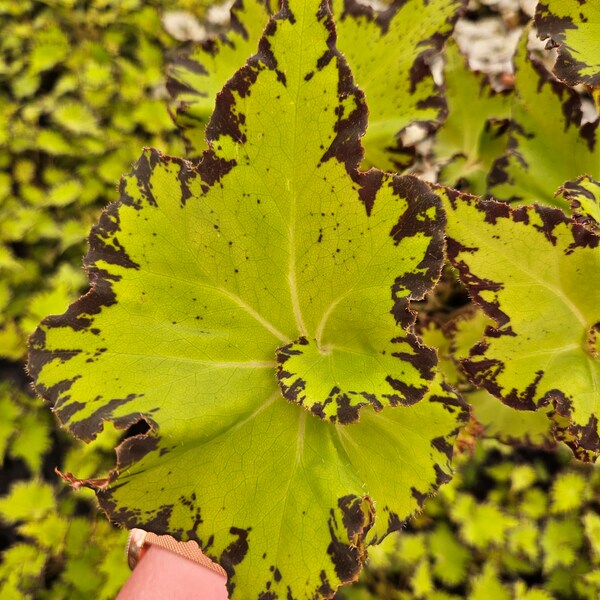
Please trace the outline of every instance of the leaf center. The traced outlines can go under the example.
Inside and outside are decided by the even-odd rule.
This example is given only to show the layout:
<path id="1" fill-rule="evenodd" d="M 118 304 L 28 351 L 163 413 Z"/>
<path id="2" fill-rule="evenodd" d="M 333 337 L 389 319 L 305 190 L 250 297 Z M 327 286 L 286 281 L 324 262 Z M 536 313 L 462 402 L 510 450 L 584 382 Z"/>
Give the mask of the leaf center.
<path id="1" fill-rule="evenodd" d="M 349 348 L 328 344 L 321 345 L 315 340 L 303 336 L 277 350 L 277 378 L 283 397 L 289 401 L 298 404 L 317 417 L 339 424 L 349 424 L 359 421 L 359 409 L 363 406 L 371 404 L 377 412 L 387 405 L 394 405 L 402 403 L 394 386 L 396 382 L 388 373 L 381 358 L 369 348 Z"/>

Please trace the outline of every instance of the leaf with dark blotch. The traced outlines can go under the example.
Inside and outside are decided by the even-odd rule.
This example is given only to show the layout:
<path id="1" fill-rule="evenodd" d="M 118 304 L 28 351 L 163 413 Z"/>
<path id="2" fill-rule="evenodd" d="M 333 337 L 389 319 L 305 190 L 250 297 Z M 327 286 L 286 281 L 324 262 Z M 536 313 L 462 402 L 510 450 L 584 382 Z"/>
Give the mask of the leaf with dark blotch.
<path id="1" fill-rule="evenodd" d="M 600 237 L 564 215 L 562 211 L 536 205 L 512 209 L 502 203 L 481 201 L 446 189 L 439 192 L 445 199 L 448 218 L 448 255 L 475 302 L 495 321 L 495 326 L 486 328 L 484 339 L 471 348 L 469 357 L 462 361 L 462 366 L 474 383 L 483 387 L 509 405 L 520 409 L 533 410 L 551 405 L 559 416 L 568 418 L 565 428 L 571 433 L 570 445 L 595 452 L 600 451 L 598 417 L 600 410 L 600 289 L 597 278 L 600 271 Z"/>
<path id="2" fill-rule="evenodd" d="M 116 522 L 195 541 L 228 571 L 230 597 L 329 598 L 340 584 L 356 580 L 368 545 L 399 526 L 450 474 L 449 464 L 455 433 L 465 417 L 465 406 L 435 379 L 436 354 L 414 335 L 410 300 L 422 298 L 439 277 L 443 253 L 443 212 L 438 198 L 419 180 L 356 170 L 363 156 L 359 138 L 366 126 L 367 108 L 343 57 L 335 48 L 335 29 L 326 4 L 292 0 L 269 23 L 256 55 L 222 88 L 207 133 L 211 146 L 197 165 L 148 149 L 120 185 L 121 200 L 108 208 L 92 232 L 86 262 L 93 288 L 63 315 L 46 319 L 31 339 L 30 369 L 39 392 L 52 402 L 58 419 L 76 436 L 91 440 L 109 420 L 121 429 L 135 425 L 140 432 L 119 445 L 117 467 L 107 482 L 84 482 L 98 489 L 102 505 Z"/>
<path id="3" fill-rule="evenodd" d="M 175 122 L 185 139 L 188 158 L 198 160 L 207 147 L 206 128 L 215 106 L 216 95 L 242 64 L 256 52 L 259 40 L 271 14 L 266 3 L 261 0 L 237 0 L 233 5 L 231 11 L 231 25 L 226 33 L 197 45 L 179 50 L 170 63 L 167 72 L 167 88 L 171 97 L 171 107 Z"/>
<path id="4" fill-rule="evenodd" d="M 570 85 L 584 83 L 594 87 L 600 87 L 600 5 L 595 1 L 567 0 L 543 0 L 536 6 L 535 23 L 538 31 L 538 35 L 542 40 L 549 39 L 549 43 L 558 46 L 558 56 L 554 71 L 559 78 Z"/>
<path id="5" fill-rule="evenodd" d="M 511 128 L 508 149 L 504 156 L 496 161 L 488 177 L 489 191 L 495 198 L 516 204 L 530 204 L 534 202 L 545 205 L 557 207 L 569 212 L 569 203 L 554 194 L 561 184 L 584 173 L 596 174 L 598 170 L 599 160 L 597 137 L 597 122 L 582 125 L 581 99 L 577 92 L 555 79 L 540 62 L 529 58 L 527 48 L 527 30 L 520 41 L 515 58 L 515 88 L 511 110 Z"/>
<path id="6" fill-rule="evenodd" d="M 455 22 L 465 3 L 461 0 L 396 0 L 384 11 L 377 11 L 366 3 L 355 0 L 330 0 L 339 36 L 338 47 L 346 57 L 355 75 L 357 83 L 365 93 L 369 109 L 369 122 L 363 142 L 365 147 L 365 167 L 374 166 L 385 170 L 400 171 L 413 161 L 409 149 L 403 148 L 398 136 L 407 126 L 417 123 L 430 132 L 434 130 L 447 115 L 446 104 L 442 90 L 434 81 L 429 64 L 453 30 Z"/>

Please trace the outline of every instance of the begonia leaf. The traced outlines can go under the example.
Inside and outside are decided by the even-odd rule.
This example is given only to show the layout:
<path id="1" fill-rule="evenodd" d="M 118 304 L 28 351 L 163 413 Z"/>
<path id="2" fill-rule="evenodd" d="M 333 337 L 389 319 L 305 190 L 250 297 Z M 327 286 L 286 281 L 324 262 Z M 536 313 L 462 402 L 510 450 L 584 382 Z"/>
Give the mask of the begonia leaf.
<path id="1" fill-rule="evenodd" d="M 58 419 L 76 436 L 92 440 L 107 419 L 121 428 L 145 421 L 149 432 L 128 438 L 117 450 L 118 467 L 105 482 L 81 482 L 96 488 L 102 505 L 117 522 L 198 541 L 206 553 L 226 567 L 231 597 L 329 597 L 340 584 L 356 579 L 368 545 L 399 527 L 448 476 L 452 443 L 465 412 L 462 402 L 434 378 L 436 357 L 410 330 L 415 322 L 408 301 L 421 297 L 436 281 L 441 270 L 443 215 L 438 199 L 417 179 L 356 170 L 363 153 L 358 139 L 366 126 L 366 106 L 335 43 L 335 29 L 326 5 L 309 0 L 292 0 L 269 23 L 256 55 L 221 90 L 207 134 L 211 146 L 197 165 L 148 149 L 122 184 L 120 201 L 110 206 L 92 232 L 86 264 L 94 287 L 62 316 L 47 318 L 31 339 L 30 369 L 39 392 L 52 402 Z"/>
<path id="2" fill-rule="evenodd" d="M 384 11 L 379 11 L 353 0 L 332 0 L 331 6 L 336 22 L 339 49 L 346 57 L 358 84 L 365 93 L 369 108 L 369 123 L 364 139 L 365 165 L 397 171 L 412 161 L 412 153 L 403 149 L 397 135 L 410 124 L 420 124 L 431 130 L 445 116 L 445 104 L 441 90 L 432 77 L 428 63 L 452 31 L 464 0 L 421 0 L 397 1 Z M 233 26 L 223 37 L 209 41 L 181 54 L 171 65 L 169 88 L 175 100 L 176 121 L 189 141 L 189 157 L 197 157 L 206 146 L 205 128 L 214 107 L 215 95 L 234 72 L 255 50 L 268 17 L 268 9 L 262 0 L 243 0 L 232 7 Z M 413 27 L 417 20 L 420 27 Z"/>
<path id="3" fill-rule="evenodd" d="M 445 85 L 445 95 L 449 114 L 443 125 L 436 134 L 433 151 L 436 160 L 442 163 L 438 181 L 442 184 L 461 189 L 477 195 L 483 195 L 487 190 L 487 176 L 495 160 L 504 153 L 507 141 L 505 121 L 510 117 L 511 95 L 507 92 L 494 92 L 485 74 L 474 72 L 470 69 L 466 59 L 461 53 L 455 41 L 451 40 L 446 44 L 444 77 Z"/>
<path id="4" fill-rule="evenodd" d="M 519 204 L 529 204 L 536 202 L 569 211 L 569 204 L 560 197 L 555 197 L 554 193 L 564 182 L 575 178 L 584 173 L 597 174 L 600 163 L 596 138 L 597 122 L 582 125 L 581 101 L 578 93 L 555 79 L 541 63 L 529 57 L 527 46 L 527 35 L 522 35 L 515 58 L 515 89 L 512 98 L 511 115 L 512 125 L 507 153 L 496 162 L 488 177 L 489 191 L 497 199 Z"/>
<path id="5" fill-rule="evenodd" d="M 535 22 L 538 32 L 538 36 L 542 39 L 550 38 L 553 43 L 558 46 L 558 56 L 554 67 L 554 71 L 558 77 L 570 85 L 584 83 L 596 87 L 600 87 L 600 5 L 594 1 L 582 2 L 578 0 L 543 0 L 536 6 Z"/>
<path id="6" fill-rule="evenodd" d="M 554 445 L 553 424 L 549 414 L 554 410 L 550 405 L 535 411 L 525 410 L 518 410 L 501 402 L 485 389 L 479 389 L 461 390 L 466 400 L 472 407 L 474 416 L 484 428 L 484 434 L 489 437 L 493 437 L 505 443 L 530 444 L 549 448 Z M 449 323 L 445 329 L 450 338 L 450 354 L 457 364 L 468 358 L 472 347 L 483 340 L 486 328 L 493 325 L 494 321 L 481 310 L 470 310 L 462 314 Z"/>
<path id="7" fill-rule="evenodd" d="M 358 0 L 330 0 L 339 34 L 338 47 L 346 57 L 355 75 L 357 83 L 365 93 L 369 109 L 369 122 L 363 143 L 365 148 L 365 166 L 375 166 L 382 169 L 398 171 L 408 164 L 397 137 L 408 125 L 417 123 L 430 130 L 446 115 L 446 106 L 441 89 L 434 81 L 428 63 L 441 48 L 446 38 L 450 35 L 463 4 L 462 0 L 405 0 L 393 2 L 383 13 Z"/>
<path id="8" fill-rule="evenodd" d="M 564 215 L 562 211 L 536 205 L 512 209 L 504 203 L 477 200 L 446 189 L 444 195 L 448 218 L 448 249 L 449 257 L 474 300 L 496 322 L 496 326 L 487 328 L 484 340 L 471 349 L 469 357 L 461 362 L 472 382 L 485 388 L 510 406 L 530 410 L 550 405 L 568 422 L 564 426 L 572 437 L 570 445 L 594 452 L 600 451 L 598 416 L 600 409 L 600 287 L 597 282 L 600 271 L 600 237 Z"/>

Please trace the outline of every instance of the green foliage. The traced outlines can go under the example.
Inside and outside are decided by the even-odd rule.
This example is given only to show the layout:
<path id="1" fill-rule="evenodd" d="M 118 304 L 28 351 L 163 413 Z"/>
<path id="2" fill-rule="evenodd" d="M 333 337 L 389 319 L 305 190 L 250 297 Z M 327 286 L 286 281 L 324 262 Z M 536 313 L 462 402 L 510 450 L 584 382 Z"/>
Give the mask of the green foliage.
<path id="1" fill-rule="evenodd" d="M 355 89 L 345 62 L 334 50 L 333 25 L 317 2 L 293 0 L 259 43 L 270 12 L 258 1 L 237 2 L 232 26 L 224 36 L 178 52 L 172 63 L 169 87 L 184 141 L 175 132 L 164 104 L 163 59 L 174 43 L 160 27 L 161 0 L 92 3 L 66 0 L 48 5 L 31 2 L 0 4 L 0 16 L 8 16 L 0 47 L 0 354 L 14 362 L 23 358 L 25 337 L 46 314 L 60 314 L 86 283 L 79 266 L 85 236 L 100 207 L 116 197 L 113 186 L 144 145 L 151 146 L 120 185 L 121 201 L 107 209 L 92 232 L 87 262 L 94 289 L 60 317 L 46 320 L 33 339 L 31 373 L 71 433 L 95 442 L 85 447 L 56 438 L 51 421 L 38 403 L 12 385 L 0 388 L 0 451 L 17 474 L 0 499 L 0 515 L 12 542 L 0 566 L 1 597 L 113 597 L 126 573 L 122 554 L 123 534 L 94 518 L 88 489 L 78 505 L 49 474 L 58 463 L 69 481 L 95 488 L 105 508 L 123 523 L 194 538 L 227 567 L 234 595 L 329 596 L 338 585 L 356 578 L 369 549 L 367 584 L 348 590 L 349 597 L 447 598 L 597 598 L 600 590 L 596 473 L 528 450 L 512 455 L 500 446 L 478 447 L 477 437 L 551 448 L 562 438 L 588 462 L 598 456 L 599 355 L 597 122 L 582 125 L 581 93 L 558 81 L 519 44 L 514 89 L 495 93 L 483 75 L 471 73 L 453 41 L 446 46 L 445 88 L 433 82 L 429 64 L 450 34 L 461 3 L 457 0 L 411 0 L 373 11 L 350 0 L 332 2 L 340 48 L 367 100 Z M 525 207 L 514 209 L 435 188 L 446 204 L 449 257 L 454 265 L 422 302 L 421 297 L 439 278 L 445 217 L 432 193 L 416 179 L 357 169 L 358 164 L 396 170 L 409 166 L 415 155 L 399 142 L 408 125 L 418 123 L 430 132 L 447 116 L 431 147 L 442 183 Z M 548 1 L 537 6 L 540 33 L 563 45 L 557 70 L 578 56 L 576 80 L 593 83 L 595 8 Z M 463 461 L 461 477 L 426 507 L 399 541 L 391 534 L 451 475 L 452 442 L 464 414 L 458 392 L 471 404 L 474 414 L 458 446 L 475 450 L 474 461 Z M 119 444 L 115 470 L 112 451 L 131 424 L 150 431 Z M 420 309 L 417 325 L 409 306 Z M 164 154 L 184 155 L 194 164 Z"/>
<path id="2" fill-rule="evenodd" d="M 597 232 L 600 228 L 600 183 L 592 178 L 588 175 L 584 175 L 573 181 L 567 182 L 558 190 L 569 203 L 574 217 L 585 226 Z"/>
<path id="3" fill-rule="evenodd" d="M 511 105 L 511 125 L 508 147 L 504 157 L 498 159 L 488 177 L 489 191 L 497 199 L 520 204 L 530 204 L 534 202 L 560 208 L 568 212 L 569 206 L 562 198 L 553 196 L 560 185 L 584 173 L 594 174 L 598 167 L 598 147 L 595 142 L 597 121 L 582 126 L 581 99 L 577 92 L 553 78 L 543 65 L 527 55 L 527 35 L 522 36 L 515 58 L 515 87 Z"/>
<path id="4" fill-rule="evenodd" d="M 507 91 L 503 93 L 495 93 L 484 75 L 470 70 L 456 43 L 450 40 L 445 49 L 445 95 L 448 108 L 448 116 L 436 136 L 433 150 L 435 159 L 441 166 L 438 181 L 442 184 L 461 189 L 467 189 L 474 194 L 481 195 L 487 192 L 487 177 L 495 161 L 504 153 L 507 143 L 506 125 L 511 113 L 512 94 Z"/>
<path id="5" fill-rule="evenodd" d="M 3 552 L 0 568 L 0 597 L 5 598 L 85 598 L 91 596 L 108 599 L 113 598 L 129 572 L 122 558 L 127 532 L 115 530 L 97 511 L 90 494 L 79 494 L 79 500 L 66 493 L 65 485 L 54 477 L 50 481 L 43 462 L 55 456 L 55 446 L 50 437 L 50 414 L 37 400 L 3 382 L 0 388 L 0 404 L 4 417 L 0 439 L 1 456 L 4 467 L 23 475 L 22 468 L 29 471 L 30 477 L 16 480 L 0 499 L 0 522 L 4 533 L 14 540 L 13 544 Z M 116 440 L 114 432 L 107 430 L 95 444 L 85 447 L 61 435 L 60 440 L 62 452 L 66 452 L 64 467 L 79 466 L 83 456 L 90 477 L 106 471 L 112 462 L 111 449 Z"/>
<path id="6" fill-rule="evenodd" d="M 600 593 L 600 580 L 597 575 L 600 559 L 597 550 L 598 515 L 594 498 L 600 491 L 600 473 L 597 467 L 583 466 L 572 459 L 564 448 L 558 453 L 515 449 L 490 441 L 476 447 L 473 454 L 463 454 L 458 461 L 458 471 L 451 483 L 441 489 L 437 496 L 426 502 L 424 512 L 410 523 L 407 530 L 390 536 L 384 543 L 371 551 L 369 561 L 358 583 L 337 594 L 338 600 L 393 598 L 398 599 L 439 598 L 561 600 L 595 599 Z M 560 514 L 530 510 L 533 496 L 539 496 L 547 506 L 564 501 Z M 573 497 L 561 482 L 575 482 L 586 489 L 579 502 L 570 502 L 566 497 Z M 517 484 L 522 467 L 528 469 L 533 477 L 525 488 Z M 477 527 L 478 518 L 487 515 L 488 520 Z M 468 511 L 473 511 L 474 519 L 469 518 Z"/>

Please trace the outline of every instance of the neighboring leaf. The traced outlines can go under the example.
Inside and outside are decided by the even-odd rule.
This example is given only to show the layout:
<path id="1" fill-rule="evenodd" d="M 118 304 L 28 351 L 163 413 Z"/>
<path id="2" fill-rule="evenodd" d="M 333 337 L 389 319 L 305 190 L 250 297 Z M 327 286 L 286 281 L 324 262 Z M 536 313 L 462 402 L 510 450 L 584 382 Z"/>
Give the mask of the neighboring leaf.
<path id="1" fill-rule="evenodd" d="M 462 361 L 464 369 L 475 384 L 483 386 L 510 406 L 530 410 L 552 404 L 558 413 L 570 419 L 566 427 L 573 437 L 572 445 L 596 452 L 600 450 L 598 415 L 600 411 L 600 287 L 597 282 L 600 269 L 600 238 L 582 226 L 567 218 L 561 211 L 534 205 L 513 210 L 503 203 L 478 201 L 447 189 L 439 194 L 444 195 L 448 218 L 448 255 L 474 300 L 498 325 L 487 329 L 484 340 L 472 348 L 469 358 Z"/>
<path id="2" fill-rule="evenodd" d="M 43 456 L 49 449 L 51 445 L 49 416 L 45 412 L 39 415 L 37 411 L 25 413 L 19 421 L 11 446 L 11 455 L 15 458 L 22 458 L 28 466 L 33 474 L 38 473 L 41 467 Z"/>
<path id="3" fill-rule="evenodd" d="M 569 181 L 560 187 L 558 192 L 569 202 L 574 218 L 579 222 L 591 229 L 595 231 L 600 230 L 600 183 L 589 176 L 585 175 L 573 181 Z"/>
<path id="4" fill-rule="evenodd" d="M 574 517 L 570 519 L 560 520 L 553 519 L 548 522 L 541 538 L 541 544 L 544 554 L 544 569 L 547 573 L 558 566 L 569 567 L 575 562 L 583 542 L 583 531 L 581 525 Z"/>
<path id="5" fill-rule="evenodd" d="M 505 443 L 516 443 L 534 445 L 549 448 L 554 447 L 553 423 L 549 416 L 554 407 L 548 406 L 535 411 L 520 410 L 502 403 L 485 389 L 475 389 L 473 390 L 462 390 L 467 402 L 472 406 L 474 416 L 484 428 L 486 436 L 493 437 Z M 471 310 L 464 313 L 448 324 L 446 330 L 451 338 L 450 349 L 451 356 L 457 363 L 468 358 L 472 347 L 483 340 L 487 328 L 492 326 L 494 321 L 481 310 Z"/>
<path id="6" fill-rule="evenodd" d="M 22 543 L 16 543 L 3 552 L 0 564 L 0 594 L 9 600 L 23 600 L 32 598 L 28 591 L 37 589 L 42 576 L 46 558 L 36 547 Z"/>
<path id="7" fill-rule="evenodd" d="M 436 134 L 433 151 L 436 161 L 443 162 L 438 181 L 445 185 L 459 188 L 477 195 L 483 195 L 487 190 L 487 176 L 495 160 L 504 153 L 507 144 L 506 121 L 510 116 L 511 96 L 508 92 L 498 93 L 493 90 L 486 75 L 472 71 L 455 42 L 451 40 L 446 44 L 444 77 L 445 85 L 445 96 L 448 107 L 448 116 L 443 125 Z"/>
<path id="8" fill-rule="evenodd" d="M 538 538 L 539 540 L 539 530 L 537 524 L 530 520 L 522 519 L 518 525 L 509 532 L 507 540 L 507 546 L 512 553 L 522 556 L 533 563 L 538 560 L 540 552 Z"/>
<path id="9" fill-rule="evenodd" d="M 426 559 L 418 563 L 411 581 L 411 586 L 414 592 L 416 598 L 425 598 L 429 597 L 433 590 L 433 583 L 430 564 Z"/>
<path id="10" fill-rule="evenodd" d="M 538 62 L 529 58 L 527 47 L 527 30 L 519 43 L 515 59 L 515 88 L 511 110 L 512 124 L 508 151 L 505 156 L 496 161 L 488 179 L 490 193 L 497 199 L 522 204 L 538 203 L 558 207 L 568 211 L 569 207 L 567 202 L 553 195 L 560 185 L 584 173 L 597 174 L 600 164 L 596 135 L 597 123 L 582 125 L 581 100 L 576 92 L 558 81 Z"/>
<path id="11" fill-rule="evenodd" d="M 445 105 L 440 88 L 434 82 L 428 63 L 452 31 L 464 0 L 422 0 L 398 1 L 381 13 L 354 0 L 333 0 L 331 4 L 336 23 L 339 50 L 345 55 L 359 85 L 365 93 L 369 108 L 369 123 L 363 142 L 366 150 L 365 167 L 375 166 L 381 169 L 399 171 L 413 160 L 412 152 L 403 149 L 397 135 L 409 125 L 418 123 L 431 130 L 445 115 Z M 216 94 L 239 66 L 255 51 L 269 12 L 261 0 L 236 1 L 232 9 L 232 28 L 221 38 L 207 42 L 179 55 L 170 68 L 169 89 L 173 97 L 177 123 L 187 138 L 190 158 L 197 158 L 206 147 L 205 128 L 213 109 Z M 419 27 L 412 26 L 418 21 Z"/>
<path id="12" fill-rule="evenodd" d="M 570 85 L 583 83 L 596 87 L 600 87 L 600 5 L 593 1 L 583 2 L 579 0 L 545 0 L 537 5 L 535 19 L 538 35 L 543 40 L 548 38 L 559 47 L 558 56 L 554 69 L 557 76 Z"/>
<path id="13" fill-rule="evenodd" d="M 586 537 L 591 548 L 594 557 L 596 561 L 600 560 L 600 515 L 593 512 L 588 512 L 583 519 Z"/>
<path id="14" fill-rule="evenodd" d="M 513 528 L 517 523 L 515 518 L 504 513 L 496 505 L 485 503 L 477 503 L 473 497 L 465 495 L 460 497 L 452 508 L 450 513 L 453 519 L 461 524 L 460 534 L 464 541 L 478 549 L 484 550 L 494 545 L 499 546 L 503 545 L 508 531 Z"/>
<path id="15" fill-rule="evenodd" d="M 458 586 L 464 582 L 467 576 L 467 566 L 471 557 L 471 553 L 468 549 L 458 542 L 455 536 L 447 525 L 442 524 L 433 531 L 429 537 L 429 550 L 434 559 L 433 573 L 438 579 L 442 581 L 450 587 Z"/>
<path id="16" fill-rule="evenodd" d="M 481 574 L 474 581 L 472 590 L 468 597 L 468 600 L 511 600 L 511 595 L 509 589 L 501 582 L 496 568 L 490 563 L 486 563 Z"/>
<path id="17" fill-rule="evenodd" d="M 21 416 L 22 412 L 22 408 L 15 401 L 8 385 L 3 384 L 0 388 L 0 414 L 2 414 L 2 419 L 0 419 L 0 464 L 3 464 L 12 437 L 14 433 L 15 424 Z"/>
<path id="18" fill-rule="evenodd" d="M 259 40 L 271 13 L 266 2 L 262 0 L 237 0 L 231 8 L 231 25 L 229 31 L 216 39 L 211 39 L 188 50 L 179 52 L 169 65 L 167 87 L 172 98 L 175 121 L 186 141 L 187 154 L 190 159 L 199 159 L 207 147 L 206 128 L 215 107 L 216 95 L 242 64 L 256 52 Z"/>
<path id="19" fill-rule="evenodd" d="M 518 582 L 515 586 L 514 600 L 554 600 L 554 597 L 549 593 L 542 589 L 538 588 L 533 588 L 528 589 L 524 582 Z"/>
<path id="20" fill-rule="evenodd" d="M 364 92 L 369 109 L 369 122 L 363 142 L 365 149 L 363 168 L 374 166 L 384 170 L 398 171 L 406 167 L 413 159 L 403 148 L 397 137 L 408 125 L 418 123 L 431 131 L 446 116 L 446 106 L 441 89 L 435 82 L 431 74 L 429 64 L 434 55 L 439 52 L 446 38 L 450 35 L 464 0 L 396 0 L 382 13 L 357 0 L 331 0 L 339 37 L 338 48 L 346 57 L 359 85 Z"/>
<path id="21" fill-rule="evenodd" d="M 11 488 L 7 496 L 0 497 L 0 518 L 9 523 L 13 523 L 23 520 L 34 520 L 41 519 L 51 511 L 55 510 L 56 505 L 52 488 L 49 484 L 32 479 L 30 480 L 16 482 Z"/>
<path id="22" fill-rule="evenodd" d="M 230 594 L 246 597 L 274 594 L 296 599 L 331 595 L 339 584 L 356 579 L 368 543 L 395 529 L 448 477 L 453 437 L 465 416 L 463 404 L 434 378 L 436 355 L 407 330 L 415 323 L 408 301 L 422 296 L 440 276 L 443 216 L 436 197 L 418 180 L 355 170 L 362 157 L 359 136 L 366 124 L 366 106 L 341 55 L 334 49 L 334 26 L 325 6 L 294 0 L 269 24 L 257 55 L 231 79 L 220 94 L 208 132 L 211 147 L 197 167 L 148 149 L 121 185 L 121 201 L 109 207 L 93 231 L 86 261 L 94 287 L 61 317 L 48 318 L 32 338 L 30 369 L 40 393 L 53 402 L 57 416 L 76 436 L 92 440 L 107 419 L 121 429 L 145 420 L 151 432 L 127 439 L 118 449 L 118 468 L 107 482 L 79 482 L 98 487 L 102 505 L 118 523 L 195 540 L 228 570 Z"/>
<path id="23" fill-rule="evenodd" d="M 563 513 L 580 509 L 583 504 L 588 500 L 588 483 L 583 476 L 575 472 L 570 472 L 559 475 L 554 481 L 551 492 L 552 502 L 552 513 Z"/>

